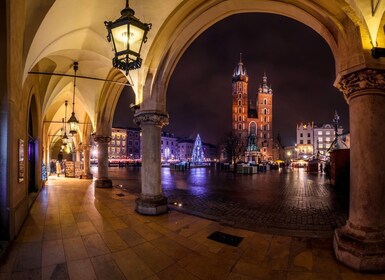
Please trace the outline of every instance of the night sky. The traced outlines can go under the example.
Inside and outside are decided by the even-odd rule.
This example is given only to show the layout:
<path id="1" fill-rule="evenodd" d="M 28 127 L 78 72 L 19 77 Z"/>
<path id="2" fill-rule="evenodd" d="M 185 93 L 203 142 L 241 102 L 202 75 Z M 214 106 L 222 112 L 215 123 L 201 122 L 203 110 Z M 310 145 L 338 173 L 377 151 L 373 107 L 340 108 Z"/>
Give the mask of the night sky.
<path id="1" fill-rule="evenodd" d="M 317 124 L 331 123 L 336 109 L 340 117 L 340 124 L 348 131 L 348 106 L 342 95 L 333 85 L 335 78 L 334 58 L 328 45 L 316 32 L 301 23 L 286 17 L 270 14 L 242 14 L 231 16 L 219 22 L 200 35 L 189 47 L 180 60 L 171 78 L 167 93 L 167 109 L 170 116 L 170 124 L 163 129 L 177 136 L 195 138 L 198 132 L 203 142 L 218 144 L 231 129 L 231 115 L 232 87 L 231 80 L 233 72 L 239 61 L 239 53 L 242 53 L 242 59 L 249 76 L 248 90 L 249 96 L 256 93 L 262 81 L 263 72 L 266 73 L 273 90 L 273 131 L 275 136 L 279 133 L 284 145 L 293 145 L 295 141 L 297 123 L 313 121 Z M 134 127 L 132 120 L 132 113 L 127 114 L 127 105 L 133 102 L 133 95 L 128 87 L 122 93 L 116 111 L 113 126 Z"/>

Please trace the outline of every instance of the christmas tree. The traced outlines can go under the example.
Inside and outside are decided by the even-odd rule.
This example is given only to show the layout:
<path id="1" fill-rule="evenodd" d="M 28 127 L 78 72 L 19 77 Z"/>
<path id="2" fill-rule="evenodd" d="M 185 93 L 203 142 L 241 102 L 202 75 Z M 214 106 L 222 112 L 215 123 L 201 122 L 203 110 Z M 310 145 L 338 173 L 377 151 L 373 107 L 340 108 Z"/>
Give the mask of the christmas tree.
<path id="1" fill-rule="evenodd" d="M 196 138 L 192 154 L 192 162 L 195 163 L 201 163 L 205 161 L 205 158 L 203 149 L 201 140 L 199 134 L 198 134 Z"/>

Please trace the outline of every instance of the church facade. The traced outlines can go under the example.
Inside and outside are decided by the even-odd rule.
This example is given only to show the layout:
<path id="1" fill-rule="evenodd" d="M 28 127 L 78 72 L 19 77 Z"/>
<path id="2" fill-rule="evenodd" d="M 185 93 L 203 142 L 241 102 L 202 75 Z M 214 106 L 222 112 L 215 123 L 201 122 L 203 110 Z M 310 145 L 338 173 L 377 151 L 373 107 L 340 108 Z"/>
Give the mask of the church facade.
<path id="1" fill-rule="evenodd" d="M 262 76 L 262 83 L 259 88 L 257 93 L 253 96 L 248 96 L 248 76 L 246 68 L 241 59 L 235 68 L 232 79 L 232 131 L 233 135 L 239 138 L 241 145 L 245 151 L 244 159 L 239 159 L 248 162 L 272 161 L 278 159 L 276 149 L 273 138 L 273 89 L 268 85 L 266 73 Z"/>

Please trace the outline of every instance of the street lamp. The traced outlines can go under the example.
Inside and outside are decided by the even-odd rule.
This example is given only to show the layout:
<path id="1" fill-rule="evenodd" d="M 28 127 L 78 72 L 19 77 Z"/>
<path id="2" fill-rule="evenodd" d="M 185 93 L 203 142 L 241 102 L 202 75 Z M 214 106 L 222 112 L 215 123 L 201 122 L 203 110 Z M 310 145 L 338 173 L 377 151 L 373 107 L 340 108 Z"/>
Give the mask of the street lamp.
<path id="1" fill-rule="evenodd" d="M 127 76 L 129 70 L 137 69 L 141 67 L 142 60 L 140 57 L 141 48 L 143 43 L 147 42 L 147 33 L 151 28 L 151 23 L 143 23 L 133 15 L 136 13 L 129 7 L 128 0 L 126 0 L 126 7 L 121 12 L 121 17 L 114 22 L 106 21 L 104 23 L 108 31 L 107 40 L 112 43 L 114 53 L 114 57 L 112 61 L 114 67 L 125 71 Z"/>
<path id="2" fill-rule="evenodd" d="M 73 68 L 75 73 L 74 75 L 74 79 L 73 98 L 73 110 L 70 118 L 68 121 L 70 127 L 70 131 L 69 132 L 73 135 L 77 133 L 77 127 L 79 122 L 78 121 L 75 115 L 74 108 L 75 104 L 75 100 L 76 82 L 76 72 L 78 69 L 78 62 L 74 62 Z"/>

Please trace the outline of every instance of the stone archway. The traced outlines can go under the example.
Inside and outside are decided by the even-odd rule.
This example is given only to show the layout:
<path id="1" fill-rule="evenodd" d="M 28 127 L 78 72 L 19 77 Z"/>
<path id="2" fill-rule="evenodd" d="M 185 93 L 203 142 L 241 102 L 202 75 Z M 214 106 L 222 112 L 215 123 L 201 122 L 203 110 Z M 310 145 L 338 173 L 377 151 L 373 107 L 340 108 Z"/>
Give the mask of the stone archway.
<path id="1" fill-rule="evenodd" d="M 166 94 L 168 82 L 177 63 L 184 51 L 197 36 L 216 22 L 232 14 L 247 12 L 266 12 L 287 16 L 297 20 L 310 27 L 321 35 L 329 45 L 335 58 L 336 80 L 335 84 L 344 94 L 350 108 L 351 148 L 351 188 L 349 221 L 344 227 L 335 232 L 334 247 L 337 258 L 349 266 L 361 271 L 377 271 L 385 269 L 385 218 L 382 214 L 385 209 L 385 196 L 382 191 L 385 187 L 385 179 L 380 170 L 385 167 L 380 155 L 385 154 L 385 147 L 381 144 L 385 136 L 385 132 L 373 133 L 385 117 L 385 89 L 384 74 L 385 64 L 374 60 L 370 55 L 370 49 L 361 41 L 369 35 L 369 30 L 363 26 L 357 27 L 357 17 L 349 18 L 355 12 L 349 14 L 346 9 L 350 9 L 342 0 L 327 7 L 334 12 L 340 11 L 343 17 L 332 17 L 328 9 L 301 1 L 293 1 L 289 3 L 277 1 L 229 1 L 224 2 L 199 2 L 181 7 L 164 25 L 153 45 L 158 47 L 151 49 L 145 62 L 147 72 L 143 77 L 144 81 L 141 109 L 136 115 L 136 122 L 142 127 L 143 139 L 154 139 L 143 143 L 143 151 L 142 194 L 137 201 L 137 211 L 144 214 L 158 214 L 166 212 L 167 201 L 160 188 L 160 167 L 157 154 L 160 149 L 160 130 L 168 121 L 166 110 Z M 368 153 L 361 151 L 371 146 Z M 148 174 L 152 176 L 151 180 L 145 178 Z M 373 142 L 377 148 L 372 148 Z"/>

